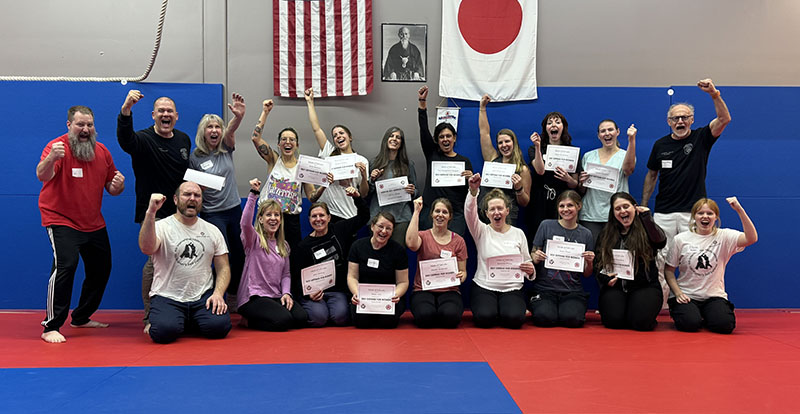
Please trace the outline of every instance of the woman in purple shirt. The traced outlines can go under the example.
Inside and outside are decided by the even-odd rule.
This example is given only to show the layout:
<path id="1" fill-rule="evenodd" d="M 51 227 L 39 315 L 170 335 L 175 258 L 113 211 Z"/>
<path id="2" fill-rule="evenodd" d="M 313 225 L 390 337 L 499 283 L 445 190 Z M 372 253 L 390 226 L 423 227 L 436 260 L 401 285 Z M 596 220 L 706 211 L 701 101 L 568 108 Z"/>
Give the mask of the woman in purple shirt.
<path id="1" fill-rule="evenodd" d="M 307 319 L 307 312 L 300 306 L 295 304 L 290 292 L 291 283 L 288 242 L 285 242 L 281 206 L 276 200 L 268 199 L 260 204 L 255 224 L 253 226 L 253 216 L 259 196 L 260 180 L 255 178 L 250 181 L 251 189 L 241 219 L 241 237 L 246 255 L 244 268 L 237 296 L 239 312 L 246 321 L 250 328 L 268 331 L 283 331 L 293 328 L 300 328 L 305 326 Z"/>

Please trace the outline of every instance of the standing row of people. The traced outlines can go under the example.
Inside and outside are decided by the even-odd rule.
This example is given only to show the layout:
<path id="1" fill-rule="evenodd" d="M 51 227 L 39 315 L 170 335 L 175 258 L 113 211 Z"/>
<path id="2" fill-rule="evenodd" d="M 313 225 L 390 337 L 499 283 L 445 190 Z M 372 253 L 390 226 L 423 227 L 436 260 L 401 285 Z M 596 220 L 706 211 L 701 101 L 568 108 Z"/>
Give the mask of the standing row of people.
<path id="1" fill-rule="evenodd" d="M 457 134 L 453 125 L 441 123 L 430 134 L 426 109 L 427 87 L 418 90 L 420 139 L 428 166 L 424 193 L 413 202 L 379 206 L 376 198 L 363 199 L 381 179 L 407 176 L 406 193 L 418 197 L 413 161 L 407 158 L 403 130 L 388 128 L 372 166 L 353 150 L 351 130 L 341 124 L 332 127 L 330 142 L 317 119 L 312 90 L 305 91 L 309 117 L 322 157 L 355 153 L 357 177 L 334 181 L 326 188 L 296 181 L 299 136 L 292 127 L 280 130 L 275 151 L 261 136 L 274 103 L 266 100 L 251 139 L 267 166 L 267 182 L 253 181 L 243 215 L 236 189 L 234 166 L 235 133 L 245 113 L 244 99 L 236 93 L 229 107 L 234 116 L 226 127 L 217 115 L 205 115 L 198 126 L 193 153 L 187 135 L 174 129 L 178 114 L 172 99 L 159 97 L 153 108 L 154 126 L 134 133 L 130 108 L 143 96 L 138 90 L 129 92 L 118 118 L 119 145 L 131 155 L 137 181 L 136 221 L 141 223 L 140 248 L 156 262 L 153 277 L 149 260 L 142 274 L 146 329 L 155 342 L 171 342 L 186 329 L 197 329 L 208 337 L 224 337 L 231 324 L 214 322 L 216 316 L 227 315 L 226 293 L 253 329 L 283 330 L 298 326 L 354 323 L 359 327 L 394 327 L 403 311 L 403 296 L 409 288 L 406 247 L 418 252 L 419 260 L 456 256 L 460 283 L 466 282 L 467 248 L 462 236 L 469 229 L 478 251 L 478 268 L 473 276 L 472 311 L 476 326 L 521 327 L 528 307 L 537 326 L 582 326 L 587 298 L 579 279 L 596 273 L 601 285 L 600 307 L 603 323 L 610 328 L 652 329 L 664 295 L 658 287 L 659 257 L 667 257 L 667 281 L 676 297 L 669 304 L 678 329 L 697 330 L 702 320 L 732 318 L 734 309 L 720 288 L 725 262 L 733 253 L 757 240 L 754 226 L 735 199 L 729 202 L 741 217 L 745 232 L 728 234 L 725 254 L 719 256 L 722 273 L 707 257 L 696 264 L 717 278 L 712 292 L 731 312 L 726 313 L 701 293 L 709 291 L 700 276 L 684 293 L 680 284 L 690 279 L 673 277 L 676 266 L 684 273 L 682 248 L 694 253 L 697 247 L 670 247 L 658 220 L 678 222 L 685 216 L 700 224 L 698 235 L 717 235 L 713 225 L 719 209 L 707 199 L 692 213 L 677 217 L 669 210 L 686 208 L 683 200 L 705 195 L 704 178 L 709 149 L 731 118 L 711 80 L 697 82 L 714 100 L 717 117 L 704 129 L 690 130 L 694 109 L 686 104 L 672 105 L 667 116 L 673 133 L 657 141 L 650 158 L 642 205 L 627 193 L 627 177 L 634 171 L 636 127 L 628 127 L 628 150 L 619 148 L 619 129 L 613 120 L 603 120 L 597 130 L 602 147 L 584 155 L 576 172 L 544 169 L 547 146 L 571 144 L 566 117 L 554 111 L 542 121 L 542 136 L 531 134 L 530 166 L 524 162 L 516 135 L 506 128 L 499 131 L 493 146 L 486 109 L 491 99 L 484 95 L 478 116 L 483 161 L 515 164 L 511 190 L 482 187 L 480 174 L 473 174 L 470 160 L 454 151 Z M 453 327 L 459 324 L 464 307 L 457 287 L 431 291 L 423 290 L 416 278 L 410 306 L 419 327 Z M 359 282 L 395 284 L 395 315 L 385 316 L 357 314 Z M 583 272 L 553 270 L 540 265 L 548 258 L 548 239 L 584 244 Z M 511 254 L 521 255 L 520 271 L 534 282 L 529 299 L 522 292 L 522 280 L 502 282 L 489 279 L 486 268 L 487 258 Z M 298 283 L 300 269 L 329 260 L 335 261 L 336 284 L 328 290 L 304 293 Z M 619 170 L 617 194 L 585 187 L 588 163 L 602 164 Z M 433 186 L 432 162 L 464 162 L 465 186 Z M 187 166 L 227 178 L 222 190 L 202 189 L 194 183 L 179 184 Z M 53 141 L 45 150 L 36 173 L 47 188 L 64 147 Z M 63 343 L 59 330 L 69 308 L 68 297 L 65 310 L 62 302 L 55 317 L 50 317 L 50 299 L 43 340 Z M 633 258 L 634 278 L 622 280 L 612 272 L 615 251 L 627 249 Z M 88 318 L 100 303 L 96 293 L 73 312 L 73 326 L 105 326 Z M 112 195 L 122 191 L 124 179 L 107 156 L 103 186 Z M 57 271 L 64 260 L 54 263 L 54 275 L 61 303 L 68 283 L 70 292 L 75 268 Z M 313 233 L 302 240 L 299 219 L 303 193 L 314 203 L 308 213 Z M 656 177 L 661 179 L 654 220 L 646 206 Z M 528 236 L 515 226 L 520 206 L 527 207 Z M 353 242 L 356 232 L 371 218 L 372 237 Z M 73 123 L 72 109 L 67 126 L 83 141 L 88 129 Z M 204 269 L 200 281 L 186 279 L 187 265 Z M 217 231 L 197 226 L 199 214 L 213 224 Z M 43 225 L 58 233 L 57 223 L 46 221 L 43 206 Z M 700 304 L 698 313 L 685 309 L 692 300 Z M 155 311 L 147 312 L 150 300 L 156 303 Z M 197 241 L 198 230 L 209 240 Z"/>

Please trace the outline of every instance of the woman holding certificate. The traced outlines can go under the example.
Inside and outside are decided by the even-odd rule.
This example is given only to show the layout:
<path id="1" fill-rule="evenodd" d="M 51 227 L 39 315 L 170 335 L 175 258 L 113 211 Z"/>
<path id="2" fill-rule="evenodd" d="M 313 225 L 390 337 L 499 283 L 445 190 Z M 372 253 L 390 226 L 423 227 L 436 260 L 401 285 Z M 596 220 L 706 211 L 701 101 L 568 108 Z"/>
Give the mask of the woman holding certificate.
<path id="1" fill-rule="evenodd" d="M 396 328 L 405 308 L 403 297 L 409 287 L 407 250 L 391 239 L 394 226 L 394 217 L 388 212 L 379 212 L 371 221 L 372 237 L 356 240 L 351 247 L 348 260 L 348 270 L 347 283 L 352 296 L 351 314 L 355 328 Z"/>
<path id="2" fill-rule="evenodd" d="M 454 210 L 448 228 L 463 237 L 466 230 L 463 207 L 459 200 L 465 200 L 468 190 L 465 180 L 472 176 L 472 167 L 471 162 L 468 158 L 458 154 L 454 150 L 457 136 L 455 128 L 449 123 L 443 122 L 436 126 L 432 136 L 429 129 L 427 114 L 427 104 L 428 86 L 423 86 L 418 91 L 418 121 L 420 129 L 420 139 L 422 150 L 427 162 L 427 170 L 423 195 L 423 209 L 420 215 L 420 228 L 427 229 L 432 227 L 430 202 L 440 198 L 444 198 L 454 201 Z"/>
<path id="3" fill-rule="evenodd" d="M 356 187 L 362 196 L 366 196 L 369 192 L 367 169 L 368 162 L 366 158 L 354 152 L 352 145 L 352 134 L 346 126 L 337 124 L 331 130 L 333 144 L 328 139 L 325 132 L 321 127 L 315 109 L 313 88 L 305 90 L 305 99 L 307 104 L 309 120 L 320 148 L 318 157 L 334 162 L 333 157 L 342 156 L 347 164 L 332 166 L 335 180 L 320 198 L 321 201 L 326 203 L 332 215 L 333 222 L 354 217 L 357 213 L 356 207 L 351 197 L 348 197 L 345 191 L 346 187 Z M 354 235 L 359 229 L 353 229 Z M 336 158 L 337 163 L 343 159 Z"/>
<path id="4" fill-rule="evenodd" d="M 406 152 L 404 132 L 399 128 L 395 126 L 387 129 L 382 140 L 380 152 L 372 162 L 373 169 L 370 174 L 370 187 L 369 191 L 371 195 L 370 210 L 370 216 L 374 216 L 380 211 L 388 211 L 395 217 L 396 225 L 391 239 L 405 247 L 406 243 L 405 236 L 412 214 L 411 199 L 417 196 L 415 166 L 413 161 L 409 160 Z M 395 199 L 398 195 L 409 200 L 399 202 Z M 390 188 L 397 191 L 389 193 Z"/>
<path id="5" fill-rule="evenodd" d="M 342 326 L 349 324 L 350 314 L 348 303 L 347 276 L 347 260 L 352 242 L 352 229 L 363 227 L 369 219 L 369 210 L 355 187 L 350 187 L 345 190 L 348 195 L 352 197 L 358 211 L 355 217 L 331 224 L 331 215 L 326 204 L 322 202 L 313 203 L 309 211 L 309 219 L 313 232 L 301 241 L 292 257 L 294 292 L 299 292 L 300 305 L 307 311 L 309 326 L 320 327 L 327 325 Z M 332 286 L 322 289 L 312 287 L 310 281 L 304 280 L 308 269 L 325 262 L 333 262 L 334 274 Z"/>
<path id="6" fill-rule="evenodd" d="M 697 331 L 703 326 L 716 333 L 730 334 L 735 328 L 734 304 L 728 301 L 724 286 L 724 274 L 727 263 L 734 254 L 755 243 L 758 239 L 757 229 L 735 196 L 725 199 L 739 216 L 744 232 L 731 229 L 719 229 L 719 208 L 713 200 L 703 198 L 697 201 L 692 208 L 689 231 L 680 233 L 673 239 L 666 258 L 665 277 L 673 293 L 668 302 L 671 316 L 678 330 L 692 332 Z M 676 267 L 680 269 L 680 277 L 676 279 L 675 274 Z"/>
<path id="7" fill-rule="evenodd" d="M 282 207 L 277 200 L 269 199 L 259 204 L 255 225 L 253 225 L 254 210 L 259 198 L 260 179 L 255 178 L 250 181 L 251 189 L 243 213 L 240 225 L 242 229 L 241 237 L 246 253 L 245 265 L 237 296 L 238 304 L 238 311 L 247 322 L 249 328 L 268 331 L 285 331 L 291 328 L 299 328 L 306 325 L 307 315 L 303 308 L 295 304 L 290 292 L 291 286 L 289 255 L 289 246 L 284 237 L 284 227 Z"/>
<path id="8" fill-rule="evenodd" d="M 530 161 L 535 173 L 531 173 L 532 179 L 529 207 L 526 211 L 529 241 L 533 241 L 531 236 L 539 227 L 541 222 L 546 219 L 558 219 L 557 196 L 567 190 L 576 188 L 578 184 L 578 173 L 569 171 L 577 171 L 575 167 L 579 166 L 579 148 L 571 146 L 571 136 L 568 131 L 568 123 L 565 117 L 559 112 L 551 112 L 544 117 L 541 123 L 542 137 L 536 131 L 530 137 L 532 144 L 528 150 Z M 545 155 L 553 159 L 546 159 Z"/>
<path id="9" fill-rule="evenodd" d="M 262 111 L 251 139 L 259 154 L 267 164 L 267 179 L 260 197 L 259 202 L 267 200 L 274 200 L 278 202 L 283 214 L 282 221 L 285 232 L 285 237 L 291 249 L 295 248 L 301 239 L 301 229 L 299 216 L 302 209 L 302 193 L 303 191 L 311 202 L 315 202 L 326 188 L 322 187 L 315 189 L 314 185 L 297 181 L 296 176 L 298 164 L 299 138 L 294 128 L 287 127 L 278 132 L 277 151 L 272 149 L 262 138 L 262 133 L 268 116 L 274 106 L 273 100 L 264 100 Z"/>
<path id="10" fill-rule="evenodd" d="M 660 311 L 663 301 L 663 296 L 658 277 L 658 270 L 655 260 L 658 250 L 666 246 L 666 237 L 663 231 L 654 221 L 647 207 L 638 206 L 635 200 L 629 193 L 617 192 L 611 196 L 607 223 L 601 232 L 597 244 L 595 263 L 596 276 L 600 284 L 599 307 L 602 322 L 605 327 L 613 329 L 627 328 L 642 331 L 654 330 L 657 323 L 656 318 Z"/>
<path id="11" fill-rule="evenodd" d="M 584 154 L 581 161 L 582 171 L 579 177 L 579 190 L 583 192 L 583 207 L 580 213 L 580 224 L 589 229 L 596 240 L 609 219 L 610 201 L 611 195 L 617 192 L 628 192 L 628 178 L 634 171 L 636 162 L 635 149 L 635 139 L 637 131 L 633 124 L 627 129 L 628 143 L 627 151 L 620 148 L 618 138 L 620 131 L 615 121 L 607 119 L 600 122 L 598 129 L 598 138 L 601 143 L 601 147 Z"/>
<path id="12" fill-rule="evenodd" d="M 486 93 L 480 101 L 479 124 L 481 147 L 484 162 L 484 184 L 481 189 L 481 195 L 484 195 L 494 188 L 500 188 L 511 202 L 509 219 L 512 224 L 516 224 L 518 216 L 519 206 L 527 206 L 530 199 L 531 177 L 530 169 L 526 165 L 515 134 L 511 129 L 501 129 L 496 135 L 497 147 L 496 149 L 491 142 L 490 127 L 487 112 L 487 106 L 491 99 Z M 500 178 L 499 186 L 486 185 L 489 179 L 486 168 L 493 167 L 495 163 L 515 165 L 512 175 Z M 480 217 L 483 222 L 489 223 L 489 219 L 481 213 Z M 482 204 L 482 197 L 477 203 Z"/>
<path id="13" fill-rule="evenodd" d="M 577 220 L 581 205 L 581 198 L 575 190 L 567 190 L 559 195 L 556 201 L 560 218 L 556 220 L 544 220 L 539 227 L 534 238 L 533 249 L 531 255 L 535 264 L 544 263 L 545 273 L 534 281 L 532 294 L 529 304 L 534 325 L 543 327 L 562 326 L 573 328 L 582 327 L 585 321 L 588 295 L 583 289 L 580 276 L 588 277 L 592 274 L 594 255 L 594 240 L 589 230 L 578 224 Z"/>
<path id="14" fill-rule="evenodd" d="M 411 301 L 411 310 L 416 325 L 421 328 L 455 328 L 459 325 L 463 312 L 463 301 L 458 287 L 466 280 L 466 261 L 468 257 L 466 245 L 462 237 L 447 228 L 453 209 L 449 200 L 443 198 L 433 201 L 432 217 L 433 228 L 419 232 L 419 217 L 423 204 L 422 198 L 417 198 L 414 202 L 414 212 L 406 234 L 406 244 L 410 250 L 417 252 L 418 264 Z"/>
<path id="15" fill-rule="evenodd" d="M 222 189 L 205 188 L 203 192 L 203 204 L 200 216 L 217 227 L 223 235 L 229 250 L 231 277 L 230 283 L 227 289 L 229 303 L 235 303 L 235 297 L 241 277 L 244 260 L 244 251 L 240 239 L 241 201 L 236 182 L 233 155 L 235 148 L 235 134 L 245 114 L 246 107 L 242 96 L 234 92 L 232 96 L 233 104 L 227 104 L 234 116 L 226 127 L 219 115 L 207 114 L 202 117 L 198 125 L 195 141 L 196 147 L 189 158 L 189 168 L 218 176 L 224 177 L 225 183 Z M 233 311 L 237 307 L 228 305 Z"/>
<path id="16" fill-rule="evenodd" d="M 482 207 L 490 220 L 489 224 L 482 223 L 478 217 L 477 198 L 481 181 L 481 174 L 475 174 L 469 180 L 469 191 L 465 203 L 465 213 L 468 227 L 477 247 L 478 263 L 471 290 L 471 308 L 475 325 L 482 328 L 489 328 L 499 324 L 503 327 L 515 329 L 519 328 L 524 324 L 526 308 L 522 290 L 523 277 L 534 280 L 536 273 L 528 250 L 528 246 L 524 232 L 505 221 L 510 212 L 510 202 L 501 190 L 495 189 L 487 193 Z"/>

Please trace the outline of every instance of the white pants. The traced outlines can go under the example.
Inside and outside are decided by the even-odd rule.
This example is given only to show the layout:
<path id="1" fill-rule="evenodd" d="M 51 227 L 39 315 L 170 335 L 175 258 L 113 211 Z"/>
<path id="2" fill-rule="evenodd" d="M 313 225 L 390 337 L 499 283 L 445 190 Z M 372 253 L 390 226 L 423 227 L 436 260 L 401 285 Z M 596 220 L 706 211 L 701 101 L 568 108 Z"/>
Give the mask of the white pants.
<path id="1" fill-rule="evenodd" d="M 688 231 L 688 227 L 691 216 L 691 212 L 676 212 L 672 213 L 653 213 L 654 222 L 661 227 L 667 238 L 667 243 L 665 247 L 659 251 L 656 259 L 659 275 L 659 281 L 662 287 L 663 297 L 662 309 L 667 309 L 667 300 L 669 297 L 670 289 L 664 277 L 664 268 L 666 260 L 666 255 L 670 247 L 675 236 L 681 232 Z"/>

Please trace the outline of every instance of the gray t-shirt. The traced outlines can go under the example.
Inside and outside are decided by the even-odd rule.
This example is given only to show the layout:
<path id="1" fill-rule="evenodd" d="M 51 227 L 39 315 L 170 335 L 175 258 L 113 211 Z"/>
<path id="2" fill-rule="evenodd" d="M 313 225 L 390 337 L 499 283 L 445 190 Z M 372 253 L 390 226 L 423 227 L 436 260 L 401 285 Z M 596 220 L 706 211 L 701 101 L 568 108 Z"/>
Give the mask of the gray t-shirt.
<path id="1" fill-rule="evenodd" d="M 241 205 L 241 201 L 235 177 L 235 172 L 232 154 L 234 150 L 223 143 L 221 143 L 228 152 L 219 152 L 208 155 L 199 155 L 197 150 L 193 151 L 190 157 L 190 168 L 207 173 L 224 177 L 225 181 L 223 188 L 219 190 L 208 188 L 204 189 L 203 194 L 203 211 L 208 212 L 218 212 L 227 210 Z"/>
<path id="2" fill-rule="evenodd" d="M 585 244 L 585 251 L 594 251 L 594 239 L 590 231 L 586 228 L 580 225 L 573 229 L 566 229 L 559 224 L 558 220 L 550 219 L 542 221 L 533 240 L 533 245 L 538 247 L 546 253 L 546 242 L 556 236 L 563 237 L 563 241 L 577 243 Z M 544 268 L 534 281 L 534 287 L 537 291 L 574 292 L 582 292 L 583 288 L 580 279 L 582 273 L 559 270 L 548 269 Z"/>

